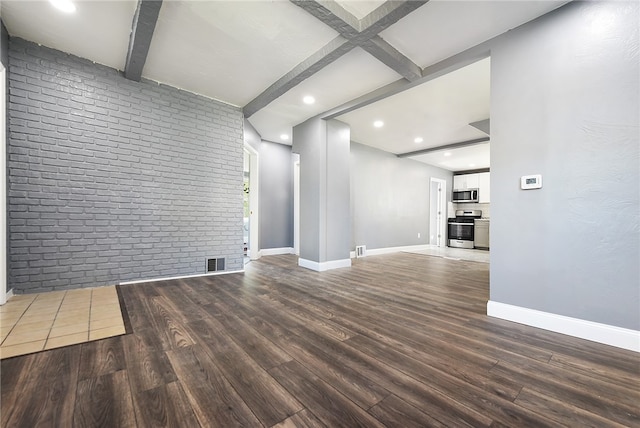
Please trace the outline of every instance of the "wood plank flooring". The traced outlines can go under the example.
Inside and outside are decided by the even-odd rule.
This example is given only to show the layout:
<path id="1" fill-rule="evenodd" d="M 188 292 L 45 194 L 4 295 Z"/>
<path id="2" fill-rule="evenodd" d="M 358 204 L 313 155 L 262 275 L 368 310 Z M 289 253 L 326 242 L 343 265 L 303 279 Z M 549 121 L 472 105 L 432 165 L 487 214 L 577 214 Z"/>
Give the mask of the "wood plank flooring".
<path id="1" fill-rule="evenodd" d="M 294 256 L 273 256 L 249 263 L 245 273 L 120 286 L 132 334 L 6 359 L 1 362 L 1 427 L 160 427 L 431 427 L 541 427 L 552 426 L 609 427 L 640 427 L 640 354 L 492 318 L 485 316 L 489 277 L 487 264 L 402 253 L 356 259 L 352 268 L 319 273 L 297 267 Z"/>

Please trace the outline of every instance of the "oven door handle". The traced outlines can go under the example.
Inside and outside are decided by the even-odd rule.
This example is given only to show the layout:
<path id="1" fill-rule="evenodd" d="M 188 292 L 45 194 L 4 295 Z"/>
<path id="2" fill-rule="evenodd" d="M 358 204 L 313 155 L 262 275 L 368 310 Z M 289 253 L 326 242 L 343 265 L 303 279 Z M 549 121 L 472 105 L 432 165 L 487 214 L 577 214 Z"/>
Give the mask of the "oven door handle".
<path id="1" fill-rule="evenodd" d="M 464 225 L 472 226 L 475 224 L 471 223 L 460 223 L 452 222 L 447 224 L 452 225 L 459 225 L 466 226 Z"/>

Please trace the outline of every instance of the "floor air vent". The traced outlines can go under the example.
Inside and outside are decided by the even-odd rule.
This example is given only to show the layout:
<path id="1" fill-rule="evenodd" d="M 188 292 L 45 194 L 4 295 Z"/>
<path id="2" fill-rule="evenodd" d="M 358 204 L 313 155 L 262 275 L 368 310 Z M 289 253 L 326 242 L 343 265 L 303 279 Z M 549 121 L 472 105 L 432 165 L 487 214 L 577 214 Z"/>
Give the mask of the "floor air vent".
<path id="1" fill-rule="evenodd" d="M 355 248 L 355 252 L 356 258 L 365 257 L 366 255 L 366 246 L 364 245 L 360 245 L 362 246 L 356 246 Z"/>
<path id="2" fill-rule="evenodd" d="M 211 259 L 207 259 L 207 272 L 212 272 L 221 271 L 225 269 L 225 258 L 213 258 Z"/>

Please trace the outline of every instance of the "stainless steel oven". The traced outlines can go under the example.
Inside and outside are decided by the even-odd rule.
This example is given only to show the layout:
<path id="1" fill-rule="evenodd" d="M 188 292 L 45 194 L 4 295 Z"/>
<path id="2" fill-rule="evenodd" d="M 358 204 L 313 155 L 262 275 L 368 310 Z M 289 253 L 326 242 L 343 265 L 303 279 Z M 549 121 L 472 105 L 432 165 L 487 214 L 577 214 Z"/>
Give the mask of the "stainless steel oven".
<path id="1" fill-rule="evenodd" d="M 453 247 L 474 249 L 474 220 L 482 217 L 482 210 L 456 210 L 456 217 L 448 219 L 448 246 Z"/>

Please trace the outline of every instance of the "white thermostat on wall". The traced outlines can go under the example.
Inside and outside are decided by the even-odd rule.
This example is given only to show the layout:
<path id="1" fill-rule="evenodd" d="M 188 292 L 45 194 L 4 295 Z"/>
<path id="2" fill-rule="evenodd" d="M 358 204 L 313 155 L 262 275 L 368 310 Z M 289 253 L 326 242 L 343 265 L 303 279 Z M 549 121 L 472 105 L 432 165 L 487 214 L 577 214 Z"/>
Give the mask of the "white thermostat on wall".
<path id="1" fill-rule="evenodd" d="M 542 177 L 539 173 L 535 175 L 522 176 L 520 185 L 522 190 L 538 189 L 542 187 Z"/>

